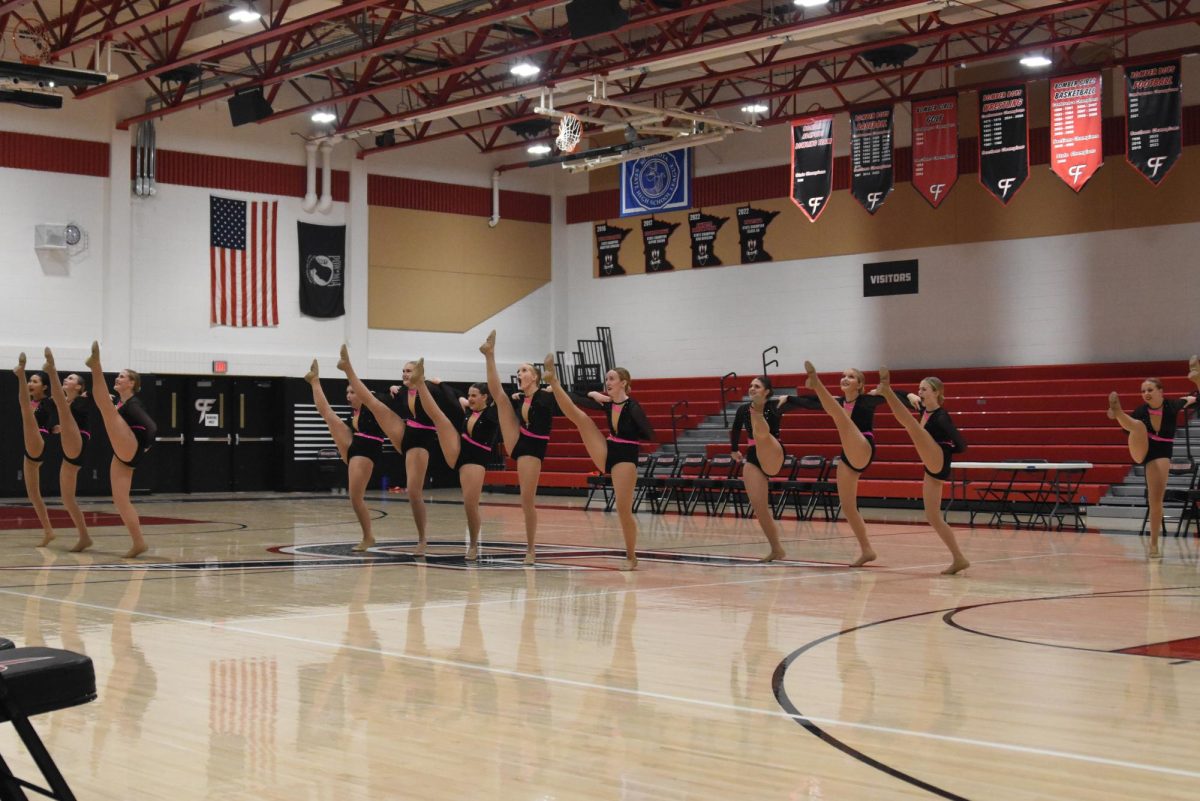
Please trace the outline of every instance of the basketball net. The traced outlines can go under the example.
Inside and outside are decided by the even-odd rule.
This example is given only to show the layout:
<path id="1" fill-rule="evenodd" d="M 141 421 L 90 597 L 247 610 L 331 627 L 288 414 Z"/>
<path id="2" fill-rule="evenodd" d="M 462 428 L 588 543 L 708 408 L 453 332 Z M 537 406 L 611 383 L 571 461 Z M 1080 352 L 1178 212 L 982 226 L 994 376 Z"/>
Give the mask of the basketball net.
<path id="1" fill-rule="evenodd" d="M 555 143 L 559 151 L 563 153 L 572 153 L 579 147 L 582 131 L 582 121 L 574 114 L 567 113 L 560 119 L 559 130 Z"/>

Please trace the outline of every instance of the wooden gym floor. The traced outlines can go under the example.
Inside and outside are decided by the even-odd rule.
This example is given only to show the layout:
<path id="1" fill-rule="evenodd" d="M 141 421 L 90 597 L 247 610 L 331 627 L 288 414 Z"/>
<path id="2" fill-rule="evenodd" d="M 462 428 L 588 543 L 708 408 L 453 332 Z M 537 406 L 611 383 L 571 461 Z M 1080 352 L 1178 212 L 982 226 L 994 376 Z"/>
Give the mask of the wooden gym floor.
<path id="1" fill-rule="evenodd" d="M 345 496 L 156 497 L 141 502 L 152 557 L 129 564 L 118 558 L 129 542 L 120 526 L 96 526 L 94 551 L 70 555 L 73 532 L 65 525 L 51 548 L 36 549 L 37 528 L 0 532 L 0 636 L 88 653 L 97 665 L 99 700 L 33 720 L 80 799 L 313 799 L 780 799 L 1187 799 L 1200 797 L 1200 578 L 1196 539 L 1166 538 L 1163 562 L 1147 562 L 1137 536 L 957 528 L 972 566 L 962 577 L 941 577 L 948 557 L 933 531 L 905 514 L 870 526 L 879 562 L 869 569 L 848 569 L 855 543 L 845 524 L 783 522 L 790 562 L 765 566 L 752 561 L 767 550 L 754 521 L 642 515 L 641 571 L 623 575 L 615 515 L 568 508 L 577 501 L 545 498 L 538 567 L 524 569 L 521 515 L 508 496 L 485 496 L 485 557 L 470 568 L 461 559 L 465 523 L 454 493 L 437 493 L 429 509 L 432 556 L 421 563 L 406 555 L 415 538 L 407 504 L 396 496 L 375 495 L 377 551 L 362 558 L 349 552 L 359 533 Z M 35 773 L 10 726 L 0 726 L 0 752 L 20 776 Z M 0 518 L 30 515 L 14 500 Z"/>

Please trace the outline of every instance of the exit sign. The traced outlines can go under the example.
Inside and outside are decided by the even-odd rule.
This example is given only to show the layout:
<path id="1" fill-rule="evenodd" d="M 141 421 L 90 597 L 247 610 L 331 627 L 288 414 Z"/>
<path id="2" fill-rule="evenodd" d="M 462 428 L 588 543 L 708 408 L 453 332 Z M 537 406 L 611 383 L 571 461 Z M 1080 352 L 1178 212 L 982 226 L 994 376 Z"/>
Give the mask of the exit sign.
<path id="1" fill-rule="evenodd" d="M 215 374 L 225 374 L 228 370 L 228 362 L 224 360 L 214 360 L 212 363 L 212 372 Z"/>

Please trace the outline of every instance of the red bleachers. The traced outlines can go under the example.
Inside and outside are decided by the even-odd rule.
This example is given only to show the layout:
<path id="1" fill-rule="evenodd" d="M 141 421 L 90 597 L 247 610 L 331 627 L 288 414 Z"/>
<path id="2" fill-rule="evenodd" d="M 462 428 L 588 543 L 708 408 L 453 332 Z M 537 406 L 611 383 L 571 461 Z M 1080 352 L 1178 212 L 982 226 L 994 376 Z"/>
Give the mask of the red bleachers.
<path id="1" fill-rule="evenodd" d="M 1131 466 L 1124 433 L 1105 415 L 1107 392 L 1117 390 L 1127 411 L 1140 404 L 1140 380 L 1152 375 L 1162 380 L 1168 396 L 1181 396 L 1195 390 L 1185 377 L 1186 361 L 1166 362 L 1054 365 L 892 371 L 892 382 L 898 391 L 914 391 L 921 378 L 934 374 L 946 381 L 946 407 L 971 446 L 959 460 L 992 461 L 1043 459 L 1051 462 L 1084 461 L 1094 464 L 1078 494 L 1095 501 L 1105 493 L 1109 485 L 1121 482 Z M 876 413 L 877 459 L 858 486 L 862 498 L 919 498 L 923 471 L 907 435 L 884 406 Z M 697 426 L 706 416 L 720 414 L 719 378 L 638 379 L 633 392 L 655 425 L 657 443 L 671 442 L 670 407 L 679 400 L 688 400 L 688 416 L 680 431 Z M 572 424 L 558 419 L 543 470 L 541 486 L 582 489 L 594 468 Z M 819 454 L 832 459 L 839 451 L 837 432 L 825 413 L 791 409 L 784 417 L 780 436 L 789 453 L 797 455 Z M 489 471 L 487 483 L 495 486 L 516 485 L 515 465 L 509 460 L 504 471 Z M 804 374 L 772 375 L 776 388 L 802 387 Z M 822 382 L 836 394 L 840 373 L 821 373 Z M 742 396 L 752 376 L 737 378 L 737 398 Z M 727 451 L 725 442 L 707 446 L 709 455 Z M 877 373 L 867 372 L 868 389 L 876 384 Z"/>

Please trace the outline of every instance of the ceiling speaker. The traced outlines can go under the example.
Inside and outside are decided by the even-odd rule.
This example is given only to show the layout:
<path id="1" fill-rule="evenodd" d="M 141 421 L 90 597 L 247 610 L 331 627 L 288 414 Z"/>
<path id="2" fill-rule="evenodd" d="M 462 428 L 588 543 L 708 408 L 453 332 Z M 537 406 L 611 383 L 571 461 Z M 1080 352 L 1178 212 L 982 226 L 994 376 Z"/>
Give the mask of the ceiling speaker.
<path id="1" fill-rule="evenodd" d="M 240 91 L 228 100 L 228 104 L 232 125 L 238 126 L 270 117 L 273 113 L 273 109 L 265 98 L 261 86 L 256 88 Z"/>
<path id="2" fill-rule="evenodd" d="M 620 7 L 619 0 L 572 0 L 566 6 L 566 10 L 571 38 L 582 39 L 598 34 L 618 29 L 628 21 L 628 13 Z"/>

